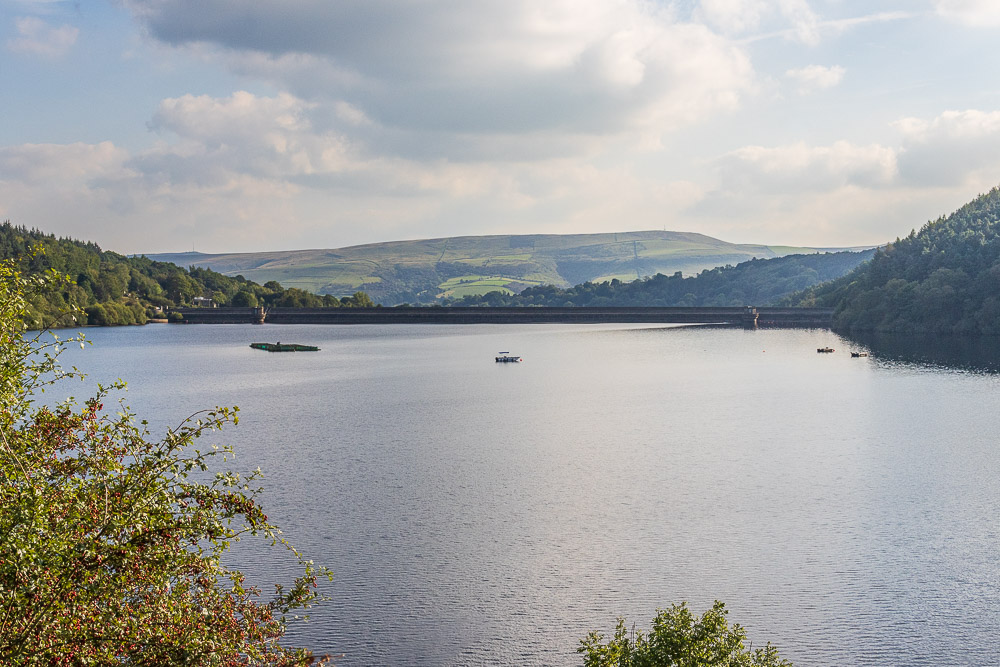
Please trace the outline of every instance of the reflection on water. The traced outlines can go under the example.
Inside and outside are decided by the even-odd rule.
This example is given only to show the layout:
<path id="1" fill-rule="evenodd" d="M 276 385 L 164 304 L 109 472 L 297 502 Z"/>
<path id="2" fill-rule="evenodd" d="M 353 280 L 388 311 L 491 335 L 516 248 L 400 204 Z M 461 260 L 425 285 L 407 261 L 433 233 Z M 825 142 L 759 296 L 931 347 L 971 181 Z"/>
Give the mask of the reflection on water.
<path id="1" fill-rule="evenodd" d="M 988 336 L 922 335 L 865 332 L 852 332 L 846 336 L 854 345 L 856 350 L 868 351 L 873 358 L 892 362 L 939 366 L 981 372 L 995 373 L 1000 372 L 1000 338 Z"/>

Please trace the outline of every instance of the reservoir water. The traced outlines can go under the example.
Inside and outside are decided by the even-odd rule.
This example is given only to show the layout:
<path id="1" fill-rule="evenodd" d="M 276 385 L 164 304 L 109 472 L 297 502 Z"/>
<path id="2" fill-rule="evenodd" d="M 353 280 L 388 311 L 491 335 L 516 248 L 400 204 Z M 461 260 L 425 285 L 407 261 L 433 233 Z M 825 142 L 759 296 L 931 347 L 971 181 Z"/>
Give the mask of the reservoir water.
<path id="1" fill-rule="evenodd" d="M 127 401 L 156 433 L 202 407 L 239 405 L 242 420 L 218 439 L 237 447 L 237 469 L 264 469 L 264 509 L 308 557 L 335 570 L 331 598 L 288 633 L 292 642 L 344 656 L 339 665 L 575 665 L 579 640 L 591 630 L 610 632 L 618 615 L 646 628 L 657 609 L 685 600 L 699 613 L 721 599 L 758 647 L 768 640 L 797 665 L 988 665 L 1000 656 L 1000 445 L 1000 383 L 993 373 L 909 361 L 871 344 L 872 357 L 850 358 L 854 344 L 826 331 L 604 325 L 308 326 L 153 325 L 86 331 L 94 346 L 65 356 L 97 381 L 128 380 Z M 238 565 L 261 582 L 289 582 L 295 563 L 278 550 L 237 552 Z M 249 349 L 250 341 L 318 344 L 321 352 L 273 354 Z M 496 364 L 493 357 L 502 350 L 523 356 L 521 364 Z M 69 383 L 61 391 L 85 397 L 85 388 Z"/>

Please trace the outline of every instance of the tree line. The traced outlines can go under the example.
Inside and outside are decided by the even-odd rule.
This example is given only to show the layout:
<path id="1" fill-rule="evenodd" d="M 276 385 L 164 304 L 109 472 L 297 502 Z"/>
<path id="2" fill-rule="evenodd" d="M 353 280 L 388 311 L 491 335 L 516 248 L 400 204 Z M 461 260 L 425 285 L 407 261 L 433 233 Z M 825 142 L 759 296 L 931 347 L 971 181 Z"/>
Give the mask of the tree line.
<path id="1" fill-rule="evenodd" d="M 878 250 L 870 261 L 842 278 L 806 291 L 795 299 L 796 305 L 835 306 L 834 325 L 841 329 L 903 332 L 1000 334 L 1000 188 L 994 188 L 947 216 L 928 222 L 921 229 Z"/>
<path id="2" fill-rule="evenodd" d="M 63 238 L 34 229 L 13 225 L 7 221 L 0 225 L 0 258 L 17 261 L 21 270 L 28 274 L 41 275 L 52 271 L 70 278 L 70 282 L 55 290 L 33 295 L 25 313 L 26 321 L 34 329 L 85 324 L 100 325 L 144 324 L 148 319 L 164 317 L 170 309 L 193 304 L 196 297 L 211 299 L 217 306 L 334 308 L 339 307 L 371 307 L 375 305 L 366 293 L 360 292 L 341 298 L 331 295 L 319 295 L 297 288 L 285 288 L 274 280 L 260 285 L 241 276 L 230 277 L 208 269 L 193 267 L 186 269 L 171 263 L 153 261 L 144 256 L 127 256 L 101 249 L 96 243 Z"/>
<path id="3" fill-rule="evenodd" d="M 532 286 L 516 294 L 492 292 L 480 296 L 472 295 L 451 301 L 446 305 L 505 307 L 529 306 L 580 307 L 644 306 L 719 307 L 754 305 L 774 305 L 791 295 L 815 285 L 844 275 L 872 256 L 874 251 L 844 252 L 788 256 L 770 259 L 753 259 L 739 264 L 707 269 L 695 276 L 685 277 L 679 272 L 669 276 L 661 274 L 626 283 L 617 279 L 602 283 L 587 282 L 565 289 L 550 285 Z"/>

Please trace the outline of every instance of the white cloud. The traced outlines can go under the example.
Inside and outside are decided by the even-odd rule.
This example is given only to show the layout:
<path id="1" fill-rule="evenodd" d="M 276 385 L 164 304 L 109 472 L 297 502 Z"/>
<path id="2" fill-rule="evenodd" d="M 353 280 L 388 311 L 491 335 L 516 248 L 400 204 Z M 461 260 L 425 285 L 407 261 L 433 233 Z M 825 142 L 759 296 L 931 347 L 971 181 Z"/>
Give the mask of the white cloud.
<path id="1" fill-rule="evenodd" d="M 259 97 L 240 90 L 227 98 L 188 95 L 162 101 L 150 124 L 152 130 L 175 133 L 181 140 L 179 144 L 164 151 L 172 158 L 182 154 L 197 154 L 204 166 L 220 165 L 228 170 L 283 177 L 327 171 L 343 152 L 343 141 L 334 133 L 316 133 L 309 116 L 313 106 L 286 93 L 273 97 Z M 146 159 L 161 161 L 163 151 L 157 151 Z"/>
<path id="2" fill-rule="evenodd" d="M 924 143 L 941 139 L 976 140 L 1000 133 L 1000 111 L 986 112 L 978 110 L 968 110 L 960 111 L 950 110 L 929 121 L 910 117 L 898 120 L 893 125 L 904 137 L 907 141 L 915 143 Z"/>
<path id="3" fill-rule="evenodd" d="M 873 144 L 863 145 L 842 141 L 823 146 L 815 146 L 802 142 L 774 147 L 746 146 L 726 154 L 714 163 L 720 191 L 740 191 L 760 194 L 784 195 L 788 193 L 830 192 L 848 186 L 869 190 L 891 190 L 905 188 L 948 188 L 968 184 L 994 183 L 1000 180 L 1000 111 L 973 110 L 947 111 L 932 119 L 906 117 L 891 123 L 898 135 L 894 145 Z"/>
<path id="4" fill-rule="evenodd" d="M 838 85 L 843 79 L 846 70 L 840 66 L 827 67 L 819 65 L 812 65 L 802 68 L 786 70 L 785 76 L 797 82 L 799 94 L 806 94 L 818 90 L 827 89 Z"/>
<path id="5" fill-rule="evenodd" d="M 796 38 L 804 44 L 813 45 L 817 44 L 820 40 L 818 27 L 819 21 L 817 17 L 810 8 L 806 0 L 779 0 L 778 4 L 782 14 L 792 25 Z"/>
<path id="6" fill-rule="evenodd" d="M 901 174 L 907 181 L 917 185 L 952 185 L 962 183 L 972 178 L 996 182 L 1000 179 L 1000 111 L 965 110 L 961 111 L 947 111 L 930 120 L 915 118 L 904 118 L 892 124 L 902 137 L 903 150 L 900 155 Z"/>
<path id="7" fill-rule="evenodd" d="M 809 146 L 803 142 L 779 147 L 748 146 L 729 153 L 720 160 L 719 167 L 724 188 L 747 188 L 778 193 L 798 190 L 827 191 L 848 185 L 867 187 L 880 187 L 891 183 L 898 171 L 896 149 L 876 144 L 861 146 L 844 141 L 839 141 L 827 146 Z"/>
<path id="8" fill-rule="evenodd" d="M 20 37 L 8 40 L 6 47 L 13 52 L 55 57 L 64 55 L 75 45 L 80 29 L 67 25 L 53 27 L 37 17 L 23 17 L 16 19 L 15 24 Z"/>
<path id="9" fill-rule="evenodd" d="M 105 177 L 120 170 L 127 156 L 125 152 L 117 148 L 110 142 L 102 142 L 95 145 L 79 143 L 65 145 L 49 144 L 28 144 L 11 147 L 0 147 L 0 181 L 19 181 L 26 184 L 43 186 L 47 184 L 61 183 L 76 187 L 82 187 L 95 178 Z"/>
<path id="10" fill-rule="evenodd" d="M 206 244 L 214 240 L 222 248 L 224 240 L 260 236 L 261 227 L 278 224 L 293 231 L 297 218 L 287 210 L 294 185 L 236 172 L 224 173 L 224 177 L 202 181 L 174 179 L 162 173 L 144 172 L 136 167 L 143 163 L 108 141 L 97 144 L 27 145 L 0 148 L 0 214 L 21 224 L 37 226 L 51 232 L 91 240 L 103 240 L 107 247 L 122 252 L 136 252 L 159 248 L 176 248 L 180 238 L 182 246 L 195 238 Z M 198 159 L 176 155 L 185 167 L 197 167 Z"/>
<path id="11" fill-rule="evenodd" d="M 786 243 L 813 243 L 809 238 L 827 238 L 825 245 L 879 243 L 920 227 L 926 220 L 951 211 L 977 194 L 995 186 L 1000 179 L 1000 111 L 948 111 L 929 119 L 905 117 L 891 124 L 897 135 L 891 144 L 860 144 L 844 141 L 818 146 L 802 142 L 778 146 L 746 146 L 726 154 L 715 162 L 715 184 L 689 211 L 727 238 L 759 241 L 771 238 Z"/>
<path id="12" fill-rule="evenodd" d="M 995 27 L 1000 26 L 1000 4 L 993 0 L 935 0 L 937 12 L 946 18 L 976 27 Z"/>
<path id="13" fill-rule="evenodd" d="M 370 132 L 407 132 L 409 137 L 392 136 L 392 143 L 433 157 L 450 157 L 440 151 L 457 143 L 495 143 L 496 137 L 532 137 L 529 147 L 537 151 L 537 134 L 600 138 L 629 132 L 642 141 L 733 107 L 754 90 L 755 76 L 745 51 L 702 25 L 680 22 L 671 11 L 646 0 L 482 0 L 473 4 L 456 0 L 429 0 L 418 5 L 390 0 L 302 0 L 292 9 L 283 1 L 194 3 L 190 0 L 128 0 L 127 5 L 154 36 L 167 44 L 212 51 L 236 72 L 268 81 L 302 99 L 323 104 L 345 104 L 365 120 Z M 551 140 L 553 148 L 576 143 Z"/>

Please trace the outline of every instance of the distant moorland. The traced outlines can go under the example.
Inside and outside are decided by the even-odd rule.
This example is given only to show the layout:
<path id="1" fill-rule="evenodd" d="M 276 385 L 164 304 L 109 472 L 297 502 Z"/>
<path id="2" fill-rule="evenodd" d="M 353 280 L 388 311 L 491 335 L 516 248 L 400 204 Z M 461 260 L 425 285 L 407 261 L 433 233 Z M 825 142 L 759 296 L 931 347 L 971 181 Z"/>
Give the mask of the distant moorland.
<path id="1" fill-rule="evenodd" d="M 231 276 L 240 275 L 263 284 L 271 280 L 311 292 L 341 296 L 361 290 L 383 305 L 440 303 L 444 299 L 459 299 L 495 291 L 514 294 L 532 286 L 548 285 L 565 288 L 587 282 L 630 281 L 658 274 L 672 275 L 678 271 L 690 276 L 706 269 L 747 261 L 828 250 L 802 247 L 733 244 L 699 234 L 663 231 L 596 234 L 474 236 L 370 244 L 336 249 L 229 254 L 178 253 L 149 255 L 150 259 L 210 269 Z"/>

